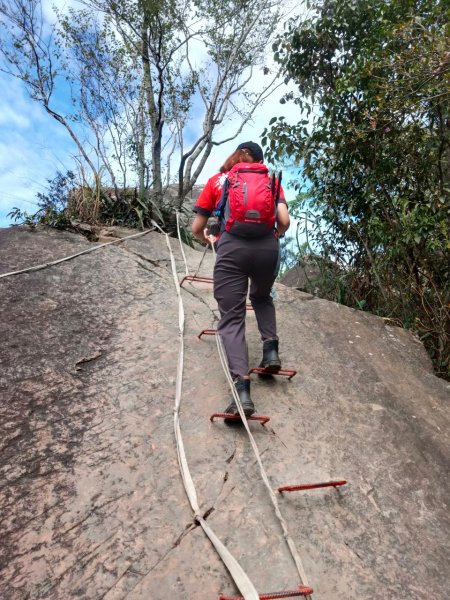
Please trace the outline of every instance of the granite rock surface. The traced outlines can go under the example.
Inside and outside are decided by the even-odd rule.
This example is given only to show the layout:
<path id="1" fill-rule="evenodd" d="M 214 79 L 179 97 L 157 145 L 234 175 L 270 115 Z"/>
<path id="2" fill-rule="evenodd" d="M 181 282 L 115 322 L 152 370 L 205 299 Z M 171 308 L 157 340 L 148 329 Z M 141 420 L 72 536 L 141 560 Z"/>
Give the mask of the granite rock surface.
<path id="1" fill-rule="evenodd" d="M 165 236 L 154 231 L 143 237 L 108 246 L 51 267 L 0 279 L 1 310 L 0 389 L 0 599 L 206 600 L 239 594 L 222 562 L 194 519 L 180 476 L 172 424 L 179 345 L 178 303 Z M 280 507 L 300 555 L 316 600 L 446 600 L 450 568 L 449 453 L 450 429 L 449 384 L 435 377 L 424 349 L 414 336 L 371 315 L 328 302 L 278 284 L 276 305 L 283 367 L 298 370 L 294 379 L 252 377 L 252 395 L 259 413 L 272 417 L 267 426 L 249 423 L 274 491 L 280 485 L 347 479 L 345 487 L 279 494 Z M 208 419 L 213 412 L 225 409 L 230 392 L 218 358 L 214 337 L 197 337 L 201 330 L 215 328 L 218 314 L 210 284 L 185 282 L 182 289 L 185 319 L 181 428 L 188 462 L 202 510 L 209 525 L 241 564 L 260 593 L 295 588 L 300 582 L 244 428 Z M 43 229 L 0 229 L 0 274 L 72 255 L 95 245 L 79 235 Z M 261 345 L 253 312 L 247 311 L 247 337 L 251 365 L 259 364 Z M 203 252 L 184 247 L 190 274 L 197 271 Z M 180 280 L 186 272 L 178 241 L 170 239 Z M 213 255 L 208 251 L 199 272 L 212 275 Z"/>

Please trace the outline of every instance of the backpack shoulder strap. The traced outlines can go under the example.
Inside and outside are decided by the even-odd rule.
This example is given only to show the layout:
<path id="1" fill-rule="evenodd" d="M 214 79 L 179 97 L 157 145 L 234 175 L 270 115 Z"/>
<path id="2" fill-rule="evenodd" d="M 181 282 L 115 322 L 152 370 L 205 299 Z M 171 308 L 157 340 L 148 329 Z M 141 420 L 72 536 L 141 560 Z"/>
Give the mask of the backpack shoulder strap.
<path id="1" fill-rule="evenodd" d="M 277 206 L 279 202 L 281 190 L 282 171 L 280 171 L 278 175 L 278 179 L 277 184 L 278 182 L 277 188 L 275 200 L 275 205 Z"/>
<path id="2" fill-rule="evenodd" d="M 228 198 L 228 194 L 229 180 L 227 176 L 222 187 L 221 196 L 219 201 L 213 213 L 218 217 L 219 224 L 223 220 L 225 209 L 226 203 Z"/>

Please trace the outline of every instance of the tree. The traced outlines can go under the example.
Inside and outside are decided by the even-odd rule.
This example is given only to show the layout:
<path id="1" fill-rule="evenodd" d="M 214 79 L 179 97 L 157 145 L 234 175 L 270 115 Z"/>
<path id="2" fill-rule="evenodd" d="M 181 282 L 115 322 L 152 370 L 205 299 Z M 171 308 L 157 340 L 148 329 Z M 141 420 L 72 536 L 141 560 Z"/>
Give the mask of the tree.
<path id="1" fill-rule="evenodd" d="M 214 0 L 203 1 L 164 0 L 150 2 L 146 0 L 117 3 L 110 0 L 90 0 L 90 5 L 105 14 L 105 20 L 122 36 L 122 44 L 130 63 L 138 66 L 145 102 L 145 117 L 149 122 L 150 151 L 153 194 L 159 204 L 163 191 L 162 148 L 174 142 L 180 156 L 178 170 L 178 201 L 180 207 L 185 197 L 193 188 L 214 146 L 235 138 L 252 116 L 255 110 L 273 90 L 276 79 L 263 65 L 267 44 L 279 19 L 276 2 L 250 0 L 230 2 L 225 5 Z M 186 125 L 192 117 L 194 105 L 202 111 L 201 131 L 195 131 L 192 141 L 187 138 Z M 247 89 L 255 69 L 259 68 L 268 77 L 256 94 Z M 227 119 L 236 121 L 232 135 L 221 139 L 215 135 Z M 200 65 L 195 65 L 191 54 L 193 45 L 200 46 L 205 58 Z"/>
<path id="2" fill-rule="evenodd" d="M 287 32 L 275 45 L 276 56 L 282 65 L 286 79 L 297 82 L 299 93 L 283 100 L 295 102 L 305 116 L 295 126 L 288 126 L 282 118 L 275 119 L 267 139 L 272 155 L 281 158 L 291 156 L 303 161 L 305 174 L 312 184 L 302 208 L 311 210 L 320 217 L 321 227 L 317 229 L 316 241 L 334 260 L 346 267 L 349 303 L 377 312 L 419 332 L 433 359 L 438 373 L 449 377 L 450 341 L 450 54 L 449 3 L 432 0 L 319 0 L 309 3 L 314 12 L 307 20 L 290 22 Z"/>
<path id="3" fill-rule="evenodd" d="M 85 149 L 84 144 L 71 124 L 70 119 L 55 107 L 54 96 L 56 81 L 59 75 L 58 67 L 59 51 L 53 36 L 53 31 L 46 31 L 46 25 L 43 19 L 40 0 L 0 0 L 0 54 L 4 59 L 0 70 L 12 76 L 19 78 L 24 84 L 31 98 L 41 104 L 47 113 L 65 127 L 78 149 L 82 157 L 97 179 L 98 171 Z"/>
<path id="4" fill-rule="evenodd" d="M 142 202 L 161 208 L 166 185 L 174 180 L 174 170 L 178 183 L 178 209 L 193 188 L 213 148 L 237 136 L 259 106 L 275 88 L 278 76 L 264 65 L 267 44 L 273 34 L 280 17 L 277 0 L 237 0 L 224 4 L 215 0 L 124 0 L 119 3 L 112 0 L 84 0 L 83 10 L 73 8 L 68 16 L 58 14 L 58 23 L 52 28 L 35 27 L 40 0 L 0 0 L 0 14 L 4 42 L 0 44 L 8 72 L 22 80 L 33 98 L 42 102 L 46 110 L 66 126 L 79 147 L 81 155 L 96 176 L 106 171 L 109 181 L 118 189 L 137 177 Z M 51 107 L 51 97 L 58 77 L 70 85 L 73 110 L 68 118 Z M 76 132 L 89 127 L 91 151 L 86 151 L 86 143 L 79 143 Z M 260 74 L 258 92 L 253 92 L 248 88 L 256 69 Z M 226 137 L 221 131 L 225 123 L 233 123 L 233 132 Z"/>

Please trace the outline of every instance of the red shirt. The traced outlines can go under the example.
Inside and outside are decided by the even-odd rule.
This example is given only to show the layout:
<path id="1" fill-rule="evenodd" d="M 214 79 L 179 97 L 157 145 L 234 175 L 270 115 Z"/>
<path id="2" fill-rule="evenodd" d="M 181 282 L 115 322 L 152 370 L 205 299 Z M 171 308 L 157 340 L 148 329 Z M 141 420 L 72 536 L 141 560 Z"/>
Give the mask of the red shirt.
<path id="1" fill-rule="evenodd" d="M 218 173 L 209 178 L 196 202 L 195 206 L 193 210 L 198 214 L 209 217 L 217 206 L 220 200 L 223 186 L 228 173 Z M 281 186 L 279 202 L 286 204 L 286 201 L 283 189 Z"/>

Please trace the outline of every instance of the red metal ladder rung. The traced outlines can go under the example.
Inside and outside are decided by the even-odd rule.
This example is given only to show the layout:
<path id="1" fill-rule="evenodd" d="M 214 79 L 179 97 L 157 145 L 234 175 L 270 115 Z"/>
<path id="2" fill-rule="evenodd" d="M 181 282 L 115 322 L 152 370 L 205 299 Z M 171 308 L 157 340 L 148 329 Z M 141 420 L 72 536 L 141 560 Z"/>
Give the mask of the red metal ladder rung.
<path id="1" fill-rule="evenodd" d="M 228 413 L 213 413 L 210 417 L 210 421 L 212 421 L 216 418 L 221 418 L 229 420 L 235 420 L 237 421 L 242 419 L 239 414 L 236 415 Z M 253 420 L 261 422 L 262 425 L 264 425 L 270 420 L 270 416 L 260 415 L 253 415 L 245 418 L 248 420 Z"/>
<path id="2" fill-rule="evenodd" d="M 260 600 L 272 600 L 280 598 L 287 598 L 292 597 L 307 596 L 313 594 L 313 589 L 308 586 L 304 586 L 300 585 L 296 590 L 289 590 L 264 594 L 259 595 Z M 243 596 L 235 597 L 230 597 L 220 594 L 218 600 L 244 600 Z"/>
<path id="3" fill-rule="evenodd" d="M 255 373 L 260 375 L 264 375 L 283 376 L 288 377 L 289 380 L 293 378 L 297 374 L 297 370 L 285 369 L 281 369 L 277 371 L 271 371 L 269 367 L 269 369 L 260 367 L 255 367 L 257 368 L 252 368 L 249 372 L 249 374 Z"/>
<path id="4" fill-rule="evenodd" d="M 329 487 L 336 487 L 347 484 L 347 480 L 337 480 L 335 481 L 324 482 L 318 483 L 314 483 L 285 486 L 278 487 L 277 489 L 279 493 L 286 492 L 299 491 L 315 489 Z"/>
<path id="5" fill-rule="evenodd" d="M 182 279 L 180 283 L 180 287 L 182 287 L 183 283 L 186 281 L 194 281 L 206 283 L 213 283 L 213 278 L 205 276 L 197 275 L 187 275 L 182 278 Z"/>
<path id="6" fill-rule="evenodd" d="M 200 332 L 201 333 L 197 336 L 200 340 L 202 336 L 203 335 L 215 335 L 217 334 L 217 330 L 213 329 L 205 329 Z"/>

